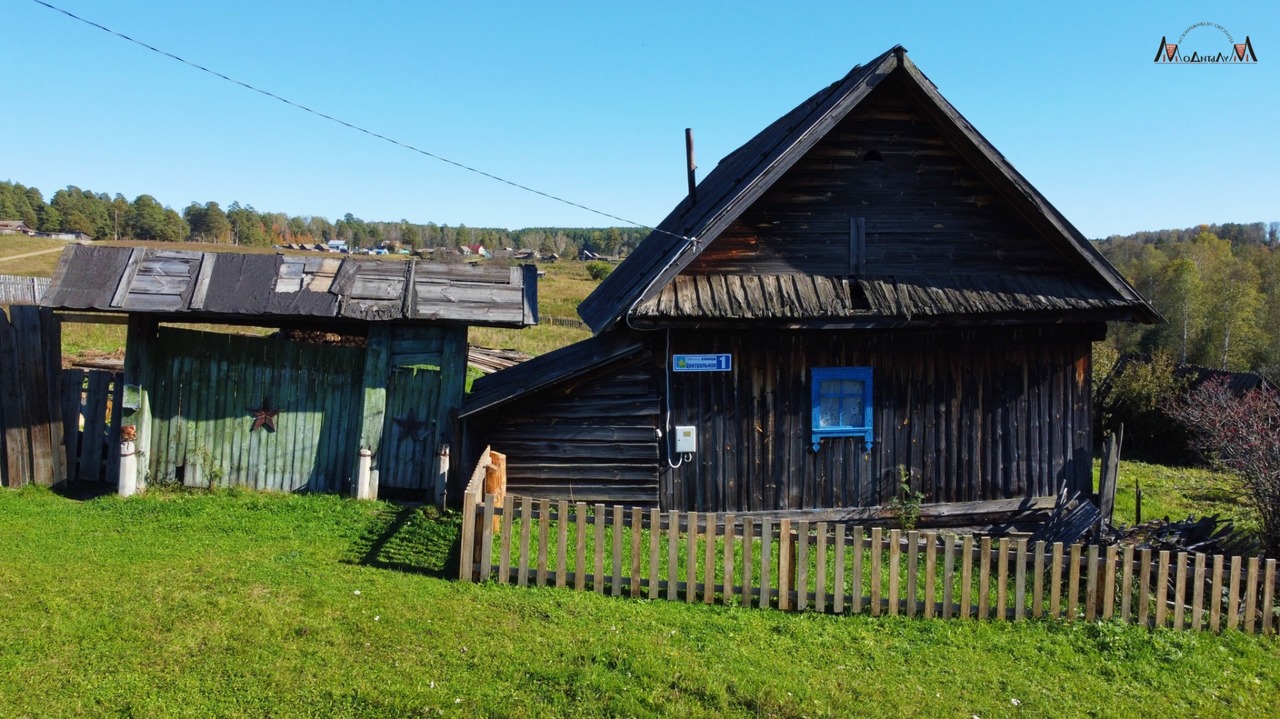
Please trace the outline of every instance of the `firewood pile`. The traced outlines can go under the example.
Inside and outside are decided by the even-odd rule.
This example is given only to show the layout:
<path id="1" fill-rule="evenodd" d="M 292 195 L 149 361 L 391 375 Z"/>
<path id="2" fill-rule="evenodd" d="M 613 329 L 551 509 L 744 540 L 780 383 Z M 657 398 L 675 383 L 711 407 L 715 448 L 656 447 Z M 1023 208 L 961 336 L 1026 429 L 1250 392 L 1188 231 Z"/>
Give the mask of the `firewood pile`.
<path id="1" fill-rule="evenodd" d="M 291 341 L 315 344 L 350 347 L 364 347 L 366 343 L 364 336 L 343 334 L 318 330 L 296 329 L 281 329 L 275 336 Z"/>
<path id="2" fill-rule="evenodd" d="M 1260 549 L 1256 540 L 1237 530 L 1231 520 L 1215 515 L 1200 517 L 1190 516 L 1183 520 L 1172 520 L 1167 517 L 1130 526 L 1115 526 L 1104 520 L 1098 507 L 1079 493 L 1069 495 L 1064 488 L 1059 494 L 1054 508 L 1049 517 L 1032 535 L 1031 540 L 1070 544 L 1080 541 L 1104 545 L 1132 545 L 1139 549 L 1161 551 L 1218 554 L 1229 556 L 1256 556 Z"/>

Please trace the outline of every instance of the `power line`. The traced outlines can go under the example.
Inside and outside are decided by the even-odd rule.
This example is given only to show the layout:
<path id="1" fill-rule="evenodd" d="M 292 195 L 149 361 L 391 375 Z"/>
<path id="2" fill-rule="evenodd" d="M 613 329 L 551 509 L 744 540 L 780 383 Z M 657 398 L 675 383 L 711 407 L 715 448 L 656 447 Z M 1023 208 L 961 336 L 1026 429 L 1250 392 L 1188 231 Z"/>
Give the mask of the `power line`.
<path id="1" fill-rule="evenodd" d="M 681 235 L 661 230 L 560 197 L 499 176 L 437 154 L 325 113 L 222 73 L 132 37 L 42 0 L 31 0 L 37 4 L 64 15 L 70 18 L 190 67 L 310 114 L 391 144 L 521 190 L 604 217 L 645 229 L 687 240 L 691 239 Z"/>

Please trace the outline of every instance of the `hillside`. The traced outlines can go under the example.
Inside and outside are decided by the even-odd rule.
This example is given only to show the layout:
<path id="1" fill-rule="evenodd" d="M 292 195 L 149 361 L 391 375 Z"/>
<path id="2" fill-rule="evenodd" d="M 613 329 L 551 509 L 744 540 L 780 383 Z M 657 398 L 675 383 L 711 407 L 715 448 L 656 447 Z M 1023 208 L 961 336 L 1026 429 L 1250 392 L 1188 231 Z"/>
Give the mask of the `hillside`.
<path id="1" fill-rule="evenodd" d="M 1277 239 L 1280 223 L 1225 224 L 1115 236 L 1099 243 L 1098 248 L 1155 307 L 1168 321 L 1168 325 L 1144 326 L 1114 323 L 1107 340 L 1118 353 L 1161 351 L 1179 362 L 1235 371 L 1252 371 L 1280 377 L 1280 253 Z"/>

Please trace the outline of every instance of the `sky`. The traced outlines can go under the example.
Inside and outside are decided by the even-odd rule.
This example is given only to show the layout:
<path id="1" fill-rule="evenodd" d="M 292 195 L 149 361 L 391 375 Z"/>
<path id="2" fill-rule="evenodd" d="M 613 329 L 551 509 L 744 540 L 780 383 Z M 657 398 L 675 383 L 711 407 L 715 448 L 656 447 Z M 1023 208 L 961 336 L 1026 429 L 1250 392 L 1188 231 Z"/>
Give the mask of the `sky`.
<path id="1" fill-rule="evenodd" d="M 1088 238 L 1205 223 L 1280 221 L 1280 4 L 1268 2 L 1057 3 L 907 2 L 513 2 L 221 0 L 215 3 L 142 2 L 135 0 L 47 0 L 56 6 L 250 85 L 442 157 L 641 225 L 656 225 L 685 194 L 684 128 L 693 128 L 701 178 L 725 155 L 820 88 L 898 43 L 961 113 Z M 608 226 L 623 222 L 524 191 L 358 132 L 174 61 L 28 0 L 0 0 L 5 38 L 0 44 L 0 90 L 8 108 L 1 115 L 0 178 L 39 188 L 47 198 L 66 185 L 133 198 L 144 192 L 179 211 L 192 201 L 249 204 L 261 211 L 479 227 Z M 1175 43 L 1184 34 L 1182 49 L 1217 52 L 1248 37 L 1259 61 L 1251 66 L 1154 64 L 1162 36 Z"/>

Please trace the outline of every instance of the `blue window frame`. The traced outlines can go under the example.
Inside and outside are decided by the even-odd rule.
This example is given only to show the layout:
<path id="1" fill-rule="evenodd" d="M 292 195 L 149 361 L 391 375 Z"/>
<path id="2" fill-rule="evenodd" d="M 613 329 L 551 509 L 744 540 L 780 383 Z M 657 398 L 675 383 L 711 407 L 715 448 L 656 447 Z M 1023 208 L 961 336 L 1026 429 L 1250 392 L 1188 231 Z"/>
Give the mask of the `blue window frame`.
<path id="1" fill-rule="evenodd" d="M 819 449 L 821 439 L 827 437 L 862 437 L 868 447 L 873 443 L 872 400 L 872 382 L 873 372 L 871 367 L 835 367 L 831 368 L 815 368 L 811 369 L 812 401 L 812 444 L 815 452 Z"/>

